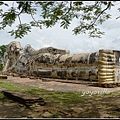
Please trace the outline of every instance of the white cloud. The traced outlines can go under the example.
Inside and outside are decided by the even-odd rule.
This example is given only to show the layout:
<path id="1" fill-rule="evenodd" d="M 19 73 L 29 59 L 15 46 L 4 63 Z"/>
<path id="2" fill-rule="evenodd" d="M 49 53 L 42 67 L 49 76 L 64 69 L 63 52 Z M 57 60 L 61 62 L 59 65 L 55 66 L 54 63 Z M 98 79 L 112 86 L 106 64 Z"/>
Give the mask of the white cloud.
<path id="1" fill-rule="evenodd" d="M 50 46 L 61 49 L 65 49 L 70 50 L 71 53 L 79 53 L 94 52 L 98 51 L 100 49 L 115 49 L 119 50 L 120 42 L 120 33 L 119 35 L 120 27 L 120 19 L 117 19 L 116 21 L 116 17 L 120 15 L 120 12 L 117 10 L 119 6 L 119 4 L 118 4 L 110 11 L 112 15 L 112 19 L 109 20 L 104 23 L 100 26 L 100 30 L 105 31 L 105 35 L 101 38 L 89 38 L 88 35 L 76 35 L 78 36 L 72 35 L 72 29 L 77 25 L 77 21 L 73 21 L 72 24 L 68 30 L 59 27 L 59 25 L 55 25 L 54 27 L 50 28 L 43 28 L 42 30 L 38 28 L 33 28 L 31 33 L 30 33 L 27 35 L 22 39 L 14 39 L 14 37 L 10 36 L 11 35 L 7 33 L 10 28 L 9 28 L 6 30 L 0 32 L 0 45 L 7 44 L 8 44 L 12 41 L 20 41 L 22 46 L 24 47 L 28 44 L 32 44 L 30 45 L 35 49 L 39 49 L 44 47 L 48 47 Z M 22 19 L 23 22 L 28 21 L 31 19 L 25 15 Z M 116 2 L 119 3 L 120 3 L 120 2 Z M 19 22 L 18 20 L 17 22 Z"/>

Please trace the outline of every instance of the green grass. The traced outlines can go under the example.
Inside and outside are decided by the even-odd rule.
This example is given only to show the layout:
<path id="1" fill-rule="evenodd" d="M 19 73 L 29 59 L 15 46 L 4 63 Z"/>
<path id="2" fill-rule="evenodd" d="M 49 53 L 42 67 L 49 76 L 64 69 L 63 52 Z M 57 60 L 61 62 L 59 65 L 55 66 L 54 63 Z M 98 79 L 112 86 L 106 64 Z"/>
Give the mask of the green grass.
<path id="1" fill-rule="evenodd" d="M 10 100 L 8 99 L 3 95 L 4 94 L 0 92 L 0 102 L 6 102 Z"/>
<path id="2" fill-rule="evenodd" d="M 102 94 L 100 95 L 94 94 L 91 96 L 88 95 L 82 96 L 82 92 L 60 92 L 50 91 L 43 89 L 31 86 L 27 84 L 23 84 L 9 81 L 10 80 L 4 80 L 0 79 L 0 87 L 4 88 L 8 90 L 13 91 L 25 92 L 30 94 L 39 96 L 43 98 L 46 103 L 47 103 L 45 107 L 53 107 L 58 109 L 58 107 L 60 111 L 64 113 L 63 114 L 67 112 L 68 111 L 63 111 L 73 107 L 81 107 L 86 109 L 86 106 L 90 107 L 94 105 L 94 106 L 98 106 L 100 107 L 99 109 L 103 110 L 104 109 L 107 113 L 109 110 L 109 114 L 110 114 L 114 116 L 119 116 L 119 111 L 116 109 L 119 109 L 115 106 L 118 106 L 119 102 L 115 102 L 116 99 L 119 99 L 120 93 L 120 91 L 114 92 L 110 92 L 110 94 Z M 92 112 L 91 112 L 87 110 L 85 112 L 82 116 L 84 116 L 88 117 L 95 112 L 97 112 L 94 114 L 98 114 L 97 113 L 98 108 L 96 108 L 96 110 L 92 110 Z M 3 102 L 8 100 L 0 91 L 0 102 Z M 55 110 L 53 115 L 52 113 L 52 118 L 59 117 L 60 112 L 56 111 Z"/>
<path id="3" fill-rule="evenodd" d="M 82 104 L 80 103 L 86 104 L 92 101 L 93 99 L 93 101 L 99 99 L 97 100 L 102 100 L 102 98 L 117 96 L 120 96 L 120 92 L 118 91 L 119 92 L 115 92 L 108 94 L 100 95 L 94 94 L 91 96 L 88 95 L 82 96 L 82 92 L 59 92 L 49 91 L 47 90 L 34 87 L 32 87 L 26 84 L 16 83 L 11 82 L 6 80 L 0 80 L 0 87 L 4 88 L 8 90 L 15 91 L 13 90 L 18 91 L 29 93 L 35 95 L 37 95 L 41 97 L 47 101 L 47 102 L 51 104 L 53 103 L 57 103 L 55 104 L 59 103 L 63 105 L 70 104 L 68 105 L 73 105 Z"/>
<path id="4" fill-rule="evenodd" d="M 3 93 L 0 92 L 0 99 L 4 97 Z"/>
<path id="5" fill-rule="evenodd" d="M 0 87 L 4 88 L 8 90 L 14 90 L 21 91 L 21 89 L 20 88 L 13 85 L 9 83 L 0 82 Z"/>
<path id="6" fill-rule="evenodd" d="M 8 90 L 15 91 L 13 90 L 18 91 L 29 93 L 34 95 L 38 95 L 42 97 L 46 100 L 52 103 L 55 102 L 53 103 L 57 103 L 59 102 L 63 104 L 63 103 L 66 104 L 77 104 L 82 102 L 84 103 L 85 101 L 83 97 L 81 96 L 81 92 L 57 92 L 49 91 L 44 89 L 29 87 L 28 85 L 24 85 L 24 86 L 19 83 L 15 84 L 17 83 L 13 83 L 8 81 L 0 81 L 0 85 L 1 87 L 6 89 Z"/>
<path id="7" fill-rule="evenodd" d="M 35 89 L 30 89 L 25 91 L 25 92 L 36 95 L 39 95 L 50 102 L 50 101 L 56 103 L 61 102 L 59 103 L 63 103 L 66 104 L 64 103 L 69 104 L 77 104 L 81 102 L 85 102 L 82 96 L 81 97 L 81 92 L 56 92 L 50 91 L 43 89 L 35 88 L 37 89 L 33 88 Z"/>

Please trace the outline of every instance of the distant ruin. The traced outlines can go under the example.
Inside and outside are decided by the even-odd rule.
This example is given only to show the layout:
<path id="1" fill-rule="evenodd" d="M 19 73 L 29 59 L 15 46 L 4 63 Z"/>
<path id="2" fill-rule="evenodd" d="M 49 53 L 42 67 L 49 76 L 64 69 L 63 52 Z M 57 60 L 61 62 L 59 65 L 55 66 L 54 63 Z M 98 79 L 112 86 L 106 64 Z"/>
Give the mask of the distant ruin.
<path id="1" fill-rule="evenodd" d="M 42 77 L 56 78 L 65 79 L 75 79 L 79 80 L 84 79 L 93 80 L 97 80 L 99 84 L 120 83 L 120 51 L 110 50 L 99 50 L 98 52 L 88 53 L 74 54 L 70 54 L 70 51 L 68 50 L 59 49 L 51 47 L 42 48 L 38 50 L 34 50 L 31 46 L 30 44 L 26 45 L 24 49 L 21 46 L 20 42 L 12 41 L 8 46 L 4 55 L 4 63 L 3 74 L 8 73 L 16 73 L 16 74 L 29 76 Z"/>

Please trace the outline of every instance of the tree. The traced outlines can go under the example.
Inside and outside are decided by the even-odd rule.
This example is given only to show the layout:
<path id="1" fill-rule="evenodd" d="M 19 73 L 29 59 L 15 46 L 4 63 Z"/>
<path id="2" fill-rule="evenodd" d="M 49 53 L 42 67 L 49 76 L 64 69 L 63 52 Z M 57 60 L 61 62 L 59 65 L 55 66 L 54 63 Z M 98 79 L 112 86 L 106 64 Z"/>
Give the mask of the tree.
<path id="1" fill-rule="evenodd" d="M 8 32 L 9 33 L 16 38 L 20 38 L 25 37 L 23 36 L 29 33 L 27 32 L 31 32 L 32 27 L 39 27 L 41 30 L 43 27 L 44 26 L 48 28 L 48 27 L 52 27 L 57 23 L 59 23 L 61 28 L 62 26 L 64 29 L 68 29 L 72 21 L 72 20 L 76 19 L 80 22 L 78 24 L 73 30 L 74 35 L 85 33 L 84 34 L 88 33 L 89 37 L 96 37 L 100 38 L 100 37 L 105 34 L 99 29 L 98 24 L 102 24 L 105 21 L 111 18 L 111 15 L 107 13 L 107 10 L 111 10 L 111 6 L 112 8 L 114 5 L 114 1 L 92 1 L 88 3 L 89 2 L 83 1 L 44 1 L 46 2 L 38 1 L 25 1 L 17 2 L 14 1 L 12 6 L 10 7 L 7 3 L 3 2 L 0 2 L 0 6 L 6 5 L 9 9 L 6 13 L 3 9 L 0 9 L 0 16 L 2 20 L 1 19 L 0 25 L 0 29 L 4 30 L 7 26 L 11 26 L 10 27 L 14 24 L 17 19 L 19 19 L 19 23 L 18 26 L 15 27 L 17 28 Z M 21 15 L 23 14 L 31 16 L 32 19 L 33 20 L 28 23 L 22 23 L 21 19 Z M 40 15 L 40 19 L 36 20 L 34 16 L 34 15 L 38 14 Z M 15 3 L 16 5 L 13 4 Z"/>
<path id="2" fill-rule="evenodd" d="M 1 46 L 0 47 L 0 72 L 3 68 L 3 64 L 4 54 L 6 50 L 7 46 L 8 45 L 3 45 Z"/>

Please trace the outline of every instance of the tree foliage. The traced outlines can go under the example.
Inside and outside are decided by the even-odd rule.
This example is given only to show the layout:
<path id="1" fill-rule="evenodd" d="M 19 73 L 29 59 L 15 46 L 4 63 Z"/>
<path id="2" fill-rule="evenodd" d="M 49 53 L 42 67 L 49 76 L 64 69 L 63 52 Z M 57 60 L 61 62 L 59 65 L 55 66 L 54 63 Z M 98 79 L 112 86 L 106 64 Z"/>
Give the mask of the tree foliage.
<path id="1" fill-rule="evenodd" d="M 3 68 L 3 64 L 4 54 L 6 50 L 7 46 L 8 45 L 3 45 L 1 46 L 0 47 L 0 72 Z"/>
<path id="2" fill-rule="evenodd" d="M 0 47 L 0 56 L 3 57 L 4 57 L 4 54 L 6 50 L 7 46 L 8 45 L 3 45 L 1 46 Z"/>
<path id="3" fill-rule="evenodd" d="M 6 6 L 9 8 L 6 12 L 1 9 L 0 10 L 0 18 L 1 16 L 0 29 L 4 30 L 7 26 L 11 26 L 10 27 L 14 24 L 17 19 L 19 20 L 19 24 L 16 27 L 16 31 L 15 29 L 8 32 L 13 36 L 15 36 L 15 38 L 20 38 L 25 37 L 23 36 L 29 33 L 27 32 L 31 32 L 32 27 L 38 27 L 42 30 L 43 26 L 48 27 L 46 28 L 52 27 L 57 23 L 59 23 L 61 28 L 68 29 L 73 20 L 76 19 L 78 20 L 78 25 L 74 27 L 73 32 L 74 35 L 80 34 L 85 33 L 83 34 L 87 34 L 91 37 L 96 37 L 100 38 L 100 37 L 105 34 L 99 29 L 98 24 L 102 24 L 105 21 L 111 18 L 111 16 L 107 11 L 112 9 L 110 8 L 114 6 L 114 1 L 93 1 L 89 2 L 83 1 L 44 1 L 46 2 L 40 1 L 24 1 L 16 2 L 14 0 L 15 5 L 10 6 L 4 2 L 0 2 L 0 6 Z M 21 15 L 23 14 L 31 16 L 32 20 L 28 23 L 26 20 L 26 23 L 22 23 L 21 19 Z M 39 14 L 40 18 L 41 19 L 36 20 L 34 16 L 34 15 Z"/>

